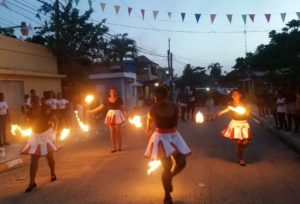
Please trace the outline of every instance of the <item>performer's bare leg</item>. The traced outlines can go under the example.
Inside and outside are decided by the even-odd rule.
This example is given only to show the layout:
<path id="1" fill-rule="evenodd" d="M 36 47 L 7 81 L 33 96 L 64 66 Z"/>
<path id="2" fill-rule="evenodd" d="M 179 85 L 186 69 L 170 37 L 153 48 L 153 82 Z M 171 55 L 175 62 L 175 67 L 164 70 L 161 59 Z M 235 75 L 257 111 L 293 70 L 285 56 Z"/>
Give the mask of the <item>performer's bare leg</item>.
<path id="1" fill-rule="evenodd" d="M 179 173 L 185 168 L 186 164 L 186 157 L 184 155 L 180 154 L 175 154 L 174 156 L 173 154 L 174 161 L 175 159 L 175 164 L 171 173 L 172 173 L 172 177 L 173 177 Z"/>
<path id="2" fill-rule="evenodd" d="M 111 142 L 113 146 L 113 150 L 112 148 L 111 153 L 117 152 L 116 151 L 116 140 L 115 129 L 115 125 L 109 125 L 110 132 Z"/>
<path id="3" fill-rule="evenodd" d="M 51 177 L 51 181 L 52 181 L 56 180 L 55 167 L 55 162 L 53 152 L 49 152 L 47 156 L 46 157 L 48 164 L 48 165 L 50 169 Z"/>
<path id="4" fill-rule="evenodd" d="M 30 185 L 35 183 L 35 179 L 37 172 L 38 168 L 38 164 L 39 156 L 37 155 L 31 155 L 30 171 Z"/>
<path id="5" fill-rule="evenodd" d="M 244 158 L 244 150 L 246 147 L 248 142 L 246 141 L 248 140 L 245 140 L 241 141 L 237 141 L 237 154 L 239 161 L 239 162 L 241 166 L 245 166 L 246 164 Z"/>
<path id="6" fill-rule="evenodd" d="M 172 176 L 171 172 L 172 166 L 172 159 L 169 157 L 164 157 L 166 158 L 162 158 L 161 161 L 163 169 L 162 177 L 162 181 L 165 193 L 164 202 L 165 203 L 172 203 L 171 193 L 172 191 L 172 185 L 171 187 L 172 180 Z"/>
<path id="7" fill-rule="evenodd" d="M 121 151 L 122 149 L 122 139 L 120 131 L 120 125 L 115 125 L 115 131 L 116 137 L 118 144 L 118 151 Z"/>

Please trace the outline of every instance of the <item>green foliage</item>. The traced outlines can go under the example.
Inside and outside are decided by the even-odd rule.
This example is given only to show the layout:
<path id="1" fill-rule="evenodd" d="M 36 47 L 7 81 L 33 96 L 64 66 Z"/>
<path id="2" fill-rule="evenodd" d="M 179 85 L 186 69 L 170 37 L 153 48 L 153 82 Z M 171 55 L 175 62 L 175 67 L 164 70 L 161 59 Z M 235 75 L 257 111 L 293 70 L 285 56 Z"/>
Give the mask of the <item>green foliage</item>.
<path id="1" fill-rule="evenodd" d="M 217 81 L 221 76 L 222 71 L 222 67 L 221 67 L 220 63 L 213 63 L 208 66 L 208 70 L 210 70 L 210 75 L 212 78 L 213 79 Z"/>
<path id="2" fill-rule="evenodd" d="M 182 76 L 175 81 L 177 87 L 183 87 L 187 86 L 202 87 L 211 84 L 211 80 L 210 76 L 205 73 L 206 71 L 204 67 L 193 67 L 189 64 L 187 64 L 183 72 Z"/>
<path id="3" fill-rule="evenodd" d="M 16 36 L 14 34 L 14 29 L 12 28 L 4 28 L 0 27 L 0 34 L 3 35 L 10 37 L 16 38 Z"/>

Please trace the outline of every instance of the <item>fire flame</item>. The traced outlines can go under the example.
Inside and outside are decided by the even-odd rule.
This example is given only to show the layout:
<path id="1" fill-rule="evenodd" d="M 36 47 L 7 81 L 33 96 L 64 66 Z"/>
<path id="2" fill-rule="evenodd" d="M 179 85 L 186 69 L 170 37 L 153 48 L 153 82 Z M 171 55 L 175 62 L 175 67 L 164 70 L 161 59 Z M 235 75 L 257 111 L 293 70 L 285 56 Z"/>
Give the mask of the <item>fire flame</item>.
<path id="1" fill-rule="evenodd" d="M 66 139 L 69 135 L 70 133 L 70 129 L 66 128 L 65 128 L 61 131 L 60 140 L 62 140 Z"/>
<path id="2" fill-rule="evenodd" d="M 199 110 L 196 115 L 196 123 L 203 123 L 204 121 L 204 116 L 203 115 Z"/>
<path id="3" fill-rule="evenodd" d="M 82 131 L 87 132 L 88 132 L 90 128 L 89 125 L 86 124 L 81 121 L 78 115 L 78 111 L 74 111 L 75 115 L 79 125 L 82 130 Z"/>
<path id="4" fill-rule="evenodd" d="M 141 116 L 134 116 L 133 118 L 129 118 L 129 122 L 134 125 L 136 126 L 134 127 L 141 128 L 142 127 Z"/>
<path id="5" fill-rule="evenodd" d="M 89 104 L 94 100 L 94 96 L 92 95 L 87 95 L 85 98 L 85 102 Z"/>
<path id="6" fill-rule="evenodd" d="M 159 160 L 153 160 L 148 163 L 149 169 L 147 171 L 147 175 L 149 175 L 154 171 L 161 165 L 161 161 Z"/>
<path id="7" fill-rule="evenodd" d="M 22 129 L 22 127 L 18 125 L 13 124 L 12 126 L 11 124 L 11 131 L 12 135 L 16 136 L 19 135 L 20 135 L 24 137 L 28 137 L 32 135 L 32 129 L 30 128 L 26 129 Z"/>
<path id="8" fill-rule="evenodd" d="M 241 115 L 246 113 L 246 109 L 245 108 L 240 106 L 236 107 L 229 106 L 229 109 L 236 112 L 236 113 L 241 114 Z"/>

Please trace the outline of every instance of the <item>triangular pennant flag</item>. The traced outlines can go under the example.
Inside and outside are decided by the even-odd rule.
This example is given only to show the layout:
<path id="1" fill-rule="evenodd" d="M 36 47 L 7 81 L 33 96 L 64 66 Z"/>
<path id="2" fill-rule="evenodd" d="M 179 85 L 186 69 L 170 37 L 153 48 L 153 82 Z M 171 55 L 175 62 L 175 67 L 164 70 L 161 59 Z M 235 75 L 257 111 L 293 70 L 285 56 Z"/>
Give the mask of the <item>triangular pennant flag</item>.
<path id="1" fill-rule="evenodd" d="M 79 1 L 80 0 L 75 0 L 76 5 L 78 5 Z"/>
<path id="2" fill-rule="evenodd" d="M 156 21 L 157 16 L 159 12 L 160 11 L 153 11 L 153 16 Z"/>
<path id="3" fill-rule="evenodd" d="M 89 6 L 91 10 L 92 8 L 92 0 L 88 0 Z"/>
<path id="4" fill-rule="evenodd" d="M 232 14 L 228 14 L 226 15 L 229 22 L 230 24 L 232 21 L 233 14 L 232 16 Z"/>
<path id="5" fill-rule="evenodd" d="M 23 41 L 24 41 L 24 39 L 22 35 L 20 35 L 18 39 L 18 40 Z"/>
<path id="6" fill-rule="evenodd" d="M 270 22 L 271 14 L 265 14 L 266 19 L 268 23 Z"/>
<path id="7" fill-rule="evenodd" d="M 100 4 L 102 11 L 103 12 L 104 12 L 106 5 L 106 3 L 101 2 Z"/>
<path id="8" fill-rule="evenodd" d="M 119 5 L 115 5 L 114 7 L 115 9 L 116 15 L 118 15 L 120 8 L 120 6 Z"/>
<path id="9" fill-rule="evenodd" d="M 141 9 L 141 12 L 143 20 L 144 20 L 145 13 L 145 9 Z"/>
<path id="10" fill-rule="evenodd" d="M 255 14 L 249 14 L 249 16 L 252 22 L 254 22 L 255 16 Z"/>
<path id="11" fill-rule="evenodd" d="M 195 14 L 195 16 L 197 23 L 198 23 L 201 16 L 201 14 Z"/>
<path id="12" fill-rule="evenodd" d="M 168 16 L 170 20 L 171 18 L 172 12 L 168 12 Z"/>
<path id="13" fill-rule="evenodd" d="M 31 23 L 28 25 L 28 29 L 32 31 L 33 31 L 33 29 Z"/>
<path id="14" fill-rule="evenodd" d="M 184 21 L 186 13 L 181 13 L 182 21 Z"/>
<path id="15" fill-rule="evenodd" d="M 40 21 L 41 19 L 40 14 L 38 13 L 34 16 L 37 17 Z"/>
<path id="16" fill-rule="evenodd" d="M 280 16 L 281 14 L 281 18 L 284 24 L 285 21 L 286 15 L 286 14 L 287 13 L 281 13 Z"/>
<path id="17" fill-rule="evenodd" d="M 246 24 L 247 20 L 247 15 L 243 14 L 242 17 L 244 24 Z"/>
<path id="18" fill-rule="evenodd" d="M 132 8 L 130 7 L 128 7 L 128 13 L 130 17 L 131 11 L 132 13 Z"/>
<path id="19" fill-rule="evenodd" d="M 300 20 L 300 12 L 296 12 L 297 15 Z"/>
<path id="20" fill-rule="evenodd" d="M 2 0 L 2 2 L 0 4 L 2 6 L 8 8 L 8 6 L 6 0 Z"/>
<path id="21" fill-rule="evenodd" d="M 211 23 L 213 24 L 214 21 L 216 17 L 216 14 L 210 14 Z"/>

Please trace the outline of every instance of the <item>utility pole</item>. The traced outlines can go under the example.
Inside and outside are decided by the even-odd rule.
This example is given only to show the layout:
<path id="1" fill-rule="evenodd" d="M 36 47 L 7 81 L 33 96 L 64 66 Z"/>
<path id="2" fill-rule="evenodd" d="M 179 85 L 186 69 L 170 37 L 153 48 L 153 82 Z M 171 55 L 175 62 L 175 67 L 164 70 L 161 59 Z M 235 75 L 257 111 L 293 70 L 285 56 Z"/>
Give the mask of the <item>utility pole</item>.
<path id="1" fill-rule="evenodd" d="M 169 77 L 169 81 L 170 97 L 172 101 L 173 99 L 173 92 L 174 94 L 173 87 L 173 80 L 174 82 L 173 75 L 173 55 L 170 50 L 170 37 L 168 40 L 168 49 L 167 53 L 168 59 L 168 70 L 170 75 Z"/>

